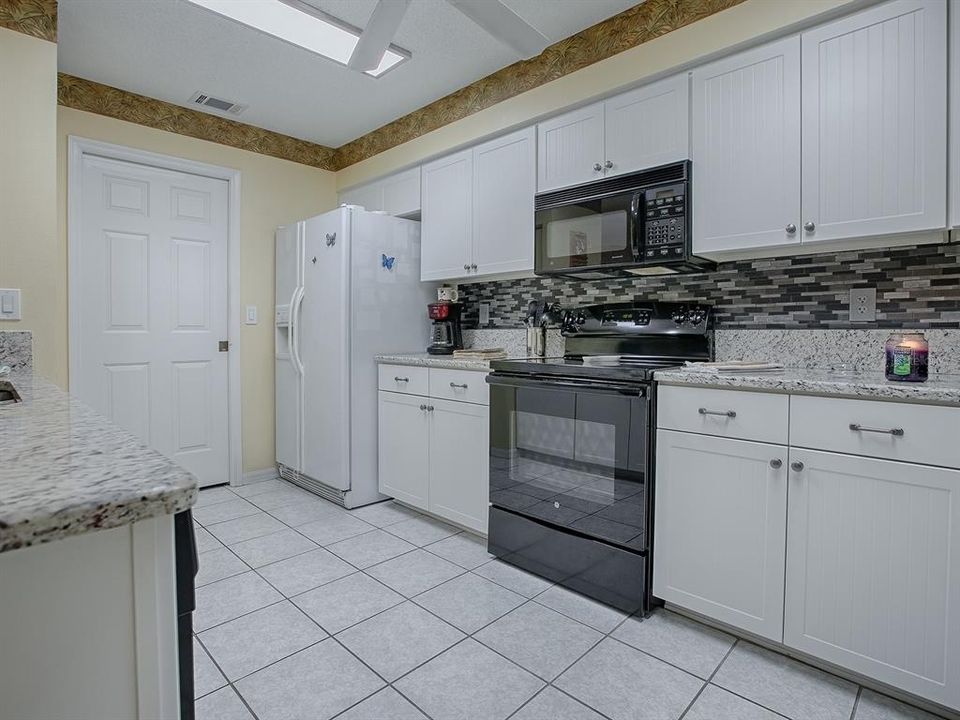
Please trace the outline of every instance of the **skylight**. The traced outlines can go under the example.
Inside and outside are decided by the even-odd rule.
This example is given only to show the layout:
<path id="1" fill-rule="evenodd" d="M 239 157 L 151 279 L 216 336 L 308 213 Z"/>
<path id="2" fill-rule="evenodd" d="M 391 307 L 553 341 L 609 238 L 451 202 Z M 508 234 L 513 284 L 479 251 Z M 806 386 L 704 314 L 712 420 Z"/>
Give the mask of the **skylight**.
<path id="1" fill-rule="evenodd" d="M 289 4 L 283 0 L 188 0 L 196 5 L 340 63 L 346 65 L 359 39 L 360 32 L 326 17 L 319 11 L 296 0 L 291 0 Z M 371 76 L 378 77 L 408 57 L 392 47 L 386 50 L 378 68 L 366 72 Z"/>

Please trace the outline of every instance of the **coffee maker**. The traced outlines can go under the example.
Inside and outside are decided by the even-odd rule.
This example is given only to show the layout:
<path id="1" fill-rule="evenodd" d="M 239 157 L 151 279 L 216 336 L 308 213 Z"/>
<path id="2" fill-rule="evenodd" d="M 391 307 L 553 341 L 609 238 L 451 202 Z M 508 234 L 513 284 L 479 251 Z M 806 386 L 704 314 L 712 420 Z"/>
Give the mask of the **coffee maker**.
<path id="1" fill-rule="evenodd" d="M 433 321 L 431 331 L 431 341 L 427 349 L 428 354 L 449 355 L 455 350 L 463 349 L 461 321 L 462 304 L 449 301 L 439 301 L 428 305 L 428 316 Z"/>

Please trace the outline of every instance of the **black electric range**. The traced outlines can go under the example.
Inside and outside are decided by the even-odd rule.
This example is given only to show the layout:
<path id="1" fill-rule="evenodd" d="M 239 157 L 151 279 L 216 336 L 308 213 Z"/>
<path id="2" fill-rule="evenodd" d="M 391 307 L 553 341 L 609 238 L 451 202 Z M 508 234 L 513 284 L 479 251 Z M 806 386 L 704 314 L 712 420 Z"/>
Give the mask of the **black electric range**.
<path id="1" fill-rule="evenodd" d="M 650 603 L 653 474 L 654 372 L 661 368 L 710 359 L 710 308 L 698 305 L 638 301 L 585 307 L 564 312 L 561 321 L 567 355 L 561 358 L 493 361 L 487 381 L 490 385 L 490 499 L 488 549 L 499 558 L 626 611 L 649 611 Z"/>

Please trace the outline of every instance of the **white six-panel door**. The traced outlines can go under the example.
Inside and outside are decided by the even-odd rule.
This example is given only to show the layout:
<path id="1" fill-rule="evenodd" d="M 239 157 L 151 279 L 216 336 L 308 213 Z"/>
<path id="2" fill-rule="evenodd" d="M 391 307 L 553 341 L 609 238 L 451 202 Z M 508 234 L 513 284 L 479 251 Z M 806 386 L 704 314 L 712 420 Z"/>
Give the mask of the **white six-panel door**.
<path id="1" fill-rule="evenodd" d="M 73 394 L 197 476 L 201 485 L 229 482 L 227 352 L 219 352 L 218 342 L 228 339 L 228 182 L 86 155 L 82 159 L 79 239 L 72 262 L 77 284 L 73 314 L 78 321 L 71 339 L 75 360 L 70 385 Z"/>
<path id="2" fill-rule="evenodd" d="M 706 254 L 727 250 L 781 246 L 800 242 L 800 38 L 795 36 L 728 57 L 693 71 L 692 155 L 695 193 L 693 224 L 693 252 Z"/>
<path id="3" fill-rule="evenodd" d="M 803 33 L 802 156 L 803 242 L 817 241 L 943 228 L 946 215 L 946 89 L 947 33 L 946 3 L 941 0 L 896 0 Z"/>

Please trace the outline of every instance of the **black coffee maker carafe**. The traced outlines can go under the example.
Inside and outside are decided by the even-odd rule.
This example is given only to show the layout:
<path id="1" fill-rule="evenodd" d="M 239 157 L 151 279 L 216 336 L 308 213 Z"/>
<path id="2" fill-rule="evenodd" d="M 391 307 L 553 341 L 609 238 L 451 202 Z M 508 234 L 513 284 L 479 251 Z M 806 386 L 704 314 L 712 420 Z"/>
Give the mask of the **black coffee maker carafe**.
<path id="1" fill-rule="evenodd" d="M 431 341 L 427 349 L 427 353 L 440 355 L 451 354 L 456 350 L 463 348 L 461 321 L 462 304 L 453 302 L 442 301 L 428 304 L 428 315 L 433 322 L 431 330 Z"/>

